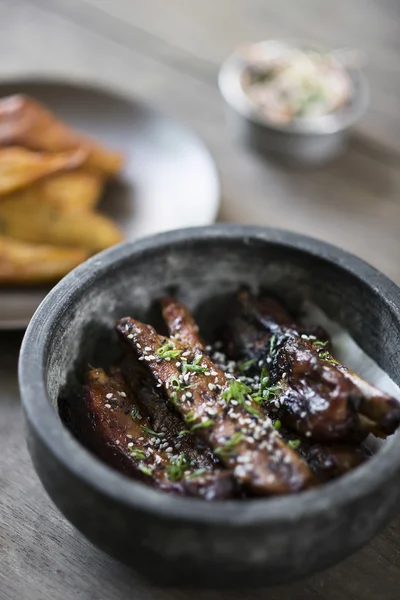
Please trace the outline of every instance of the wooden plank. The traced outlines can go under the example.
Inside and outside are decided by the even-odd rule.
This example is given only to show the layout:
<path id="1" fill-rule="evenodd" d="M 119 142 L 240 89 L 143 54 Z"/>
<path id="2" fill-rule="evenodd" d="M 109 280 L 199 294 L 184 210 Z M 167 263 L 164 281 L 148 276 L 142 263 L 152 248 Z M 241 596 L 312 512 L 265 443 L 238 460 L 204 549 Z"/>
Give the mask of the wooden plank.
<path id="1" fill-rule="evenodd" d="M 397 226 L 400 216 L 400 204 L 397 199 L 400 175 L 396 156 L 365 145 L 359 136 L 346 156 L 331 165 L 316 171 L 289 171 L 251 153 L 234 143 L 225 126 L 224 107 L 216 87 L 169 64 L 162 63 L 162 57 L 146 56 L 126 46 L 123 42 L 111 40 L 82 26 L 65 22 L 61 16 L 43 11 L 32 5 L 18 4 L 7 21 L 3 19 L 4 34 L 0 40 L 0 49 L 11 60 L 3 61 L 1 69 L 3 76 L 25 71 L 89 78 L 131 93 L 192 125 L 203 137 L 216 157 L 223 184 L 224 195 L 221 216 L 225 220 L 261 224 L 291 229 L 336 243 L 368 260 L 395 280 L 400 282 L 400 269 L 397 258 L 400 248 Z"/>

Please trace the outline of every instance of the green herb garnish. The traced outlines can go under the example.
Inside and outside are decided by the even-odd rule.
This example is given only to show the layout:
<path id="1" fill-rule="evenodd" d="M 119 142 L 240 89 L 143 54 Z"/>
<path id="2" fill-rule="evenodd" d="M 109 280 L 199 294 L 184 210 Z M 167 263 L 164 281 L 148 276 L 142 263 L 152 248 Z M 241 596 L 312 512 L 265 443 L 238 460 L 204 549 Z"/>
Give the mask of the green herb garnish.
<path id="1" fill-rule="evenodd" d="M 187 413 L 184 418 L 186 423 L 190 423 L 194 421 L 195 421 L 196 417 L 196 413 L 192 410 Z"/>
<path id="2" fill-rule="evenodd" d="M 299 439 L 296 439 L 288 441 L 288 446 L 292 448 L 292 449 L 296 449 L 300 446 L 301 442 Z"/>
<path id="3" fill-rule="evenodd" d="M 188 479 L 192 479 L 197 477 L 207 472 L 208 471 L 204 468 L 200 468 L 196 470 L 188 476 Z"/>
<path id="4" fill-rule="evenodd" d="M 229 386 L 220 396 L 228 402 L 235 400 L 241 404 L 245 402 L 246 396 L 251 392 L 251 388 L 250 388 L 242 382 L 233 378 L 230 382 Z"/>
<path id="5" fill-rule="evenodd" d="M 149 428 L 145 426 L 141 426 L 141 430 L 145 433 L 153 437 L 155 437 L 159 438 L 163 437 L 163 434 L 158 433 Z"/>
<path id="6" fill-rule="evenodd" d="M 229 458 L 234 452 L 235 448 L 240 442 L 243 436 L 242 432 L 237 432 L 223 445 L 215 449 L 214 454 L 221 457 L 225 458 Z"/>
<path id="7" fill-rule="evenodd" d="M 339 364 L 330 354 L 328 351 L 324 351 L 324 352 L 319 353 L 319 358 L 320 358 L 328 363 L 332 365 L 336 365 Z"/>
<path id="8" fill-rule="evenodd" d="M 152 474 L 153 469 L 144 465 L 139 465 L 138 467 L 141 472 L 149 476 L 153 475 Z"/>
<path id="9" fill-rule="evenodd" d="M 182 360 L 182 374 L 184 375 L 188 372 L 194 372 L 204 374 L 208 369 L 207 367 L 203 367 L 198 364 L 202 361 L 203 355 L 199 355 L 190 363 L 189 364 L 187 360 Z"/>
<path id="10" fill-rule="evenodd" d="M 319 340 L 316 340 L 312 342 L 312 345 L 318 348 L 319 347 L 324 347 L 329 344 L 329 340 L 328 340 L 324 342 Z"/>
<path id="11" fill-rule="evenodd" d="M 191 430 L 190 430 L 185 429 L 180 431 L 177 437 L 180 438 L 184 437 L 186 435 L 191 435 Z"/>
<path id="12" fill-rule="evenodd" d="M 184 384 L 178 376 L 175 375 L 170 378 L 169 382 L 172 388 L 177 391 L 180 391 L 188 389 L 193 386 Z"/>
<path id="13" fill-rule="evenodd" d="M 179 357 L 183 350 L 175 349 L 174 345 L 170 341 L 162 346 L 157 350 L 157 355 L 162 359 L 174 359 Z"/>
<path id="14" fill-rule="evenodd" d="M 192 432 L 196 430 L 201 428 L 205 428 L 210 426 L 213 424 L 213 420 L 212 419 L 208 419 L 208 420 L 198 423 L 192 426 L 191 430 Z"/>
<path id="15" fill-rule="evenodd" d="M 134 407 L 131 411 L 130 415 L 133 421 L 140 420 L 142 418 L 140 413 L 138 407 Z"/>
<path id="16" fill-rule="evenodd" d="M 246 373 L 254 364 L 256 362 L 255 359 L 252 359 L 241 363 L 238 365 L 239 371 L 241 374 Z"/>
<path id="17" fill-rule="evenodd" d="M 270 339 L 269 351 L 269 355 L 272 359 L 276 352 L 277 336 L 274 334 L 273 334 Z"/>
<path id="18" fill-rule="evenodd" d="M 279 419 L 274 422 L 273 426 L 276 431 L 279 431 L 281 429 L 282 425 L 281 426 L 281 422 Z"/>
<path id="19" fill-rule="evenodd" d="M 225 399 L 227 403 L 234 400 L 239 404 L 245 408 L 250 414 L 256 416 L 261 417 L 261 415 L 257 409 L 253 406 L 251 404 L 247 404 L 247 402 L 250 397 L 251 388 L 250 388 L 242 382 L 235 379 L 230 381 L 229 387 L 221 394 L 221 397 Z"/>
<path id="20" fill-rule="evenodd" d="M 179 481 L 183 476 L 185 471 L 190 464 L 183 453 L 176 458 L 171 460 L 171 464 L 167 466 L 167 470 L 166 468 L 168 478 L 172 481 Z"/>
<path id="21" fill-rule="evenodd" d="M 252 399 L 257 403 L 261 404 L 272 400 L 276 398 L 278 392 L 283 391 L 280 385 L 268 386 L 270 380 L 269 373 L 267 368 L 263 367 L 261 372 L 260 381 L 260 389 L 256 392 L 252 394 Z"/>
<path id="22" fill-rule="evenodd" d="M 144 460 L 146 457 L 145 453 L 141 450 L 137 448 L 133 447 L 128 447 L 128 449 L 131 454 L 133 458 L 136 458 L 140 460 Z"/>

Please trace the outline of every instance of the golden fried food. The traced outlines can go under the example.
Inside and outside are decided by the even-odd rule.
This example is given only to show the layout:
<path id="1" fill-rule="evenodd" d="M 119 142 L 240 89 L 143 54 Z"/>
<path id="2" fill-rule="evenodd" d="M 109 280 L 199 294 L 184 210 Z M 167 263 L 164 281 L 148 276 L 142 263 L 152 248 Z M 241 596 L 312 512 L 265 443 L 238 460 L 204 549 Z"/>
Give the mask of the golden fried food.
<path id="1" fill-rule="evenodd" d="M 54 247 L 47 245 L 36 245 L 18 241 L 4 236 L 0 236 L 0 284 L 33 284 L 44 283 L 58 280 L 79 264 L 88 258 L 88 254 L 85 250 L 77 248 Z"/>
<path id="2" fill-rule="evenodd" d="M 95 212 L 88 211 L 84 213 L 63 212 L 44 202 L 38 202 L 34 195 L 17 193 L 8 196 L 0 202 L 0 228 L 3 234 L 10 237 L 32 243 L 42 243 L 60 246 L 74 246 L 84 248 L 93 253 L 97 252 L 122 241 L 123 237 L 118 227 L 108 218 Z"/>
<path id="3" fill-rule="evenodd" d="M 38 201 L 47 203 L 63 212 L 82 212 L 90 210 L 94 208 L 98 202 L 104 186 L 104 177 L 100 173 L 92 171 L 86 171 L 82 169 L 78 169 L 74 171 L 63 173 L 58 173 L 42 180 L 30 188 L 31 192 L 37 195 Z"/>
<path id="4" fill-rule="evenodd" d="M 60 121 L 46 108 L 37 101 L 22 95 L 15 95 L 0 100 L 0 146 L 9 146 L 18 145 L 33 150 L 52 152 L 57 152 L 82 148 L 87 151 L 86 167 L 100 171 L 109 176 L 115 175 L 121 168 L 123 163 L 123 156 L 119 153 L 107 149 L 97 142 L 80 134 Z"/>
<path id="5" fill-rule="evenodd" d="M 86 151 L 80 148 L 58 153 L 34 152 L 21 147 L 0 148 L 0 195 L 4 195 L 24 187 L 47 175 L 79 167 L 84 161 L 87 155 Z"/>

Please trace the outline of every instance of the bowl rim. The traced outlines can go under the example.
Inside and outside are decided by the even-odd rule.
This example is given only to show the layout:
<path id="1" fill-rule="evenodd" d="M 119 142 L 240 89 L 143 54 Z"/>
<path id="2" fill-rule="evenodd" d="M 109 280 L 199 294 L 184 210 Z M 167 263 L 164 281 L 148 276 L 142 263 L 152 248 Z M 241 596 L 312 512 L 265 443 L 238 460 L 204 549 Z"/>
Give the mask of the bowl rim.
<path id="1" fill-rule="evenodd" d="M 251 101 L 241 85 L 241 77 L 246 65 L 237 49 L 230 55 L 226 59 L 221 65 L 218 76 L 218 84 L 220 92 L 227 104 L 247 120 L 261 126 L 266 130 L 273 130 L 282 134 L 305 135 L 328 135 L 340 132 L 347 129 L 357 121 L 366 110 L 369 100 L 369 94 L 367 82 L 361 68 L 343 65 L 353 82 L 355 93 L 348 105 L 333 113 L 313 118 L 293 121 L 288 124 L 278 124 L 264 116 Z M 268 39 L 251 43 L 252 46 L 280 45 L 287 48 L 323 48 L 333 52 L 337 49 L 311 41 L 292 39 Z M 339 58 L 335 59 L 340 62 Z"/>
<path id="2" fill-rule="evenodd" d="M 22 343 L 18 368 L 20 392 L 25 417 L 44 446 L 67 470 L 100 493 L 129 508 L 164 518 L 200 524 L 240 527 L 269 523 L 274 526 L 287 526 L 296 521 L 338 511 L 344 506 L 372 493 L 400 471 L 400 432 L 395 433 L 373 458 L 350 473 L 319 488 L 293 495 L 246 500 L 231 500 L 208 503 L 201 500 L 170 495 L 130 479 L 101 461 L 76 440 L 63 424 L 52 404 L 46 389 L 46 347 L 58 320 L 71 302 L 83 293 L 106 271 L 119 265 L 133 256 L 183 242 L 229 240 L 244 244 L 257 240 L 300 251 L 329 261 L 364 283 L 386 304 L 400 326 L 400 289 L 384 275 L 357 257 L 323 241 L 284 230 L 236 224 L 218 224 L 209 226 L 176 230 L 117 245 L 96 255 L 75 269 L 60 281 L 45 298 L 35 313 L 27 329 Z"/>

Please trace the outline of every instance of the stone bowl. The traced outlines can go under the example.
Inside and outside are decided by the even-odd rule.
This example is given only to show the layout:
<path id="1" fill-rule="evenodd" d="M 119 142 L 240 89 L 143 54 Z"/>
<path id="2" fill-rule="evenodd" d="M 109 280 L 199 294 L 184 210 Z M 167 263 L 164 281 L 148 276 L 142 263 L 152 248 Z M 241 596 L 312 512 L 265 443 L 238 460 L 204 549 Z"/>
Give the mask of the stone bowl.
<path id="1" fill-rule="evenodd" d="M 340 479 L 313 490 L 290 496 L 216 502 L 212 503 L 165 494 L 127 478 L 99 460 L 74 438 L 58 414 L 63 397 L 78 400 L 79 386 L 88 364 L 107 367 L 119 352 L 112 324 L 120 317 L 130 315 L 156 323 L 155 301 L 164 293 L 176 294 L 194 310 L 203 331 L 210 336 L 232 295 L 240 285 L 273 290 L 295 307 L 300 300 L 310 299 L 348 330 L 358 344 L 396 381 L 400 384 L 400 290 L 387 278 L 357 258 L 320 241 L 278 230 L 234 225 L 219 225 L 197 229 L 179 230 L 116 246 L 90 259 L 63 279 L 46 297 L 30 323 L 23 342 L 19 367 L 20 389 L 27 426 L 27 440 L 33 463 L 47 492 L 65 517 L 96 546 L 132 567 L 154 583 L 206 587 L 249 587 L 288 583 L 336 563 L 370 540 L 391 518 L 400 499 L 400 434 L 391 435 L 370 461 Z"/>

